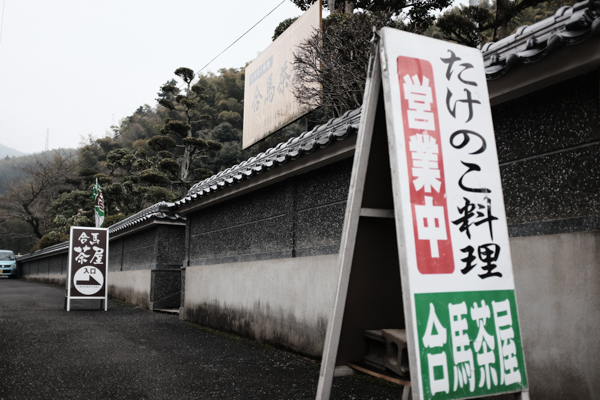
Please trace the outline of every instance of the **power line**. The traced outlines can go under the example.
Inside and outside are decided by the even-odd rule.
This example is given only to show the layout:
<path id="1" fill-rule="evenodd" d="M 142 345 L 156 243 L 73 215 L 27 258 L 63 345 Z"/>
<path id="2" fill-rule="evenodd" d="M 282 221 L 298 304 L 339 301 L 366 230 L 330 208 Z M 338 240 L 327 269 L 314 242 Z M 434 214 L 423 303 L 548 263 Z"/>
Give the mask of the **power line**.
<path id="1" fill-rule="evenodd" d="M 202 71 L 216 59 L 230 48 L 247 34 L 284 3 L 288 0 L 283 0 L 269 12 L 265 15 L 257 22 L 250 28 L 233 42 L 216 56 L 197 72 L 195 72 L 194 77 L 199 76 Z M 125 132 L 132 126 L 137 123 L 142 119 L 146 117 L 146 114 L 142 115 L 125 129 L 125 130 L 119 133 L 121 135 Z M 154 111 L 158 108 L 158 104 L 149 110 Z M 181 88 L 183 84 L 178 87 Z"/>
<path id="2" fill-rule="evenodd" d="M 287 0 L 284 0 L 280 3 L 267 14 L 262 18 L 243 34 L 220 53 L 216 56 L 210 61 L 200 70 L 195 74 L 197 75 L 201 73 L 206 67 L 236 43 L 248 33 L 261 22 L 268 16 L 272 13 L 286 1 Z"/>

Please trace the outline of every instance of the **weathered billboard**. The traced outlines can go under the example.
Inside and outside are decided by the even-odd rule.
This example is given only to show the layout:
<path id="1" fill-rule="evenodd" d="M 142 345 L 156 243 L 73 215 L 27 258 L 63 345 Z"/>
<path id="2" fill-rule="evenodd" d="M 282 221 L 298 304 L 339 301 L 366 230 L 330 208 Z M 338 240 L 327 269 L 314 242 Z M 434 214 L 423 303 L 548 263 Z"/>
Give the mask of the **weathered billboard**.
<path id="1" fill-rule="evenodd" d="M 299 44 L 306 40 L 320 27 L 321 19 L 321 4 L 319 0 L 297 20 L 251 63 L 246 67 L 244 105 L 243 144 L 244 149 L 264 138 L 304 115 L 309 111 L 308 107 L 299 105 L 292 92 L 294 52 Z"/>

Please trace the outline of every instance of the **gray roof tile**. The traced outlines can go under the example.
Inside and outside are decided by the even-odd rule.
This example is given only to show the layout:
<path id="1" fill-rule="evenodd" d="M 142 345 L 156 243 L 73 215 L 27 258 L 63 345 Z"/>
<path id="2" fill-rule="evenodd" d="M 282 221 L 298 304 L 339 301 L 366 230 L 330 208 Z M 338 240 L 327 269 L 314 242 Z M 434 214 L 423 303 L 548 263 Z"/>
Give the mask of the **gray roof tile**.
<path id="1" fill-rule="evenodd" d="M 250 178 L 263 172 L 285 164 L 302 156 L 328 146 L 333 142 L 343 140 L 349 136 L 357 133 L 361 110 L 357 109 L 345 113 L 342 117 L 330 120 L 327 124 L 318 126 L 313 129 L 293 138 L 251 158 L 214 175 L 194 185 L 188 192 L 186 196 L 175 203 L 177 206 L 190 203 L 226 187 Z"/>
<path id="2" fill-rule="evenodd" d="M 600 36 L 600 8 L 598 2 L 587 0 L 576 4 L 572 7 L 562 7 L 552 16 L 529 26 L 519 27 L 515 33 L 497 42 L 487 43 L 482 47 L 487 79 L 491 80 L 500 78 L 518 65 L 538 62 L 549 54 L 566 45 L 574 45 L 582 42 L 594 36 Z"/>
<path id="3" fill-rule="evenodd" d="M 187 219 L 175 213 L 175 204 L 166 202 L 163 201 L 155 204 L 121 221 L 113 225 L 109 229 L 109 233 L 112 234 L 125 230 L 130 227 L 151 219 L 161 219 L 173 221 L 184 221 Z"/>
<path id="4" fill-rule="evenodd" d="M 183 222 L 187 219 L 174 212 L 175 207 L 175 203 L 159 202 L 109 227 L 109 233 L 114 234 L 125 230 L 140 223 L 153 219 L 158 219 Z M 50 246 L 32 253 L 27 254 L 17 258 L 20 261 L 26 261 L 27 259 L 38 258 L 38 257 L 67 251 L 69 246 L 69 242 L 63 242 L 58 244 Z"/>

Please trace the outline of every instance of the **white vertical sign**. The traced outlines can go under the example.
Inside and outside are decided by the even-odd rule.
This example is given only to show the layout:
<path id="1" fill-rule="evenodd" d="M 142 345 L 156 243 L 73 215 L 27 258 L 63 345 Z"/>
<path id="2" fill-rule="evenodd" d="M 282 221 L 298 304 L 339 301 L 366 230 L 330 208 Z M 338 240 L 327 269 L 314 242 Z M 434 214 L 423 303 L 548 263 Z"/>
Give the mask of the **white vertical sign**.
<path id="1" fill-rule="evenodd" d="M 413 386 L 419 399 L 456 399 L 527 390 L 527 379 L 519 329 L 507 227 L 495 141 L 482 55 L 479 50 L 383 27 L 381 34 L 381 64 L 391 165 L 402 276 Z"/>

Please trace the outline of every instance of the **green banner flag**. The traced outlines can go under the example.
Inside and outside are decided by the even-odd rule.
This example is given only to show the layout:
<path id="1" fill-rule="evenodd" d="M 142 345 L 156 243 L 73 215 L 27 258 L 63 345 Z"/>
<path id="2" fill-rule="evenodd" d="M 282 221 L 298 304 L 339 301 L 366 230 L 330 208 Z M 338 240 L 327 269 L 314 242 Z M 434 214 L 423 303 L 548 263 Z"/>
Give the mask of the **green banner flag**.
<path id="1" fill-rule="evenodd" d="M 105 211 L 103 195 L 99 184 L 97 178 L 96 182 L 93 188 L 93 192 L 92 197 L 95 201 L 94 209 L 95 211 L 95 225 L 98 229 L 98 227 L 102 227 L 105 216 Z"/>

